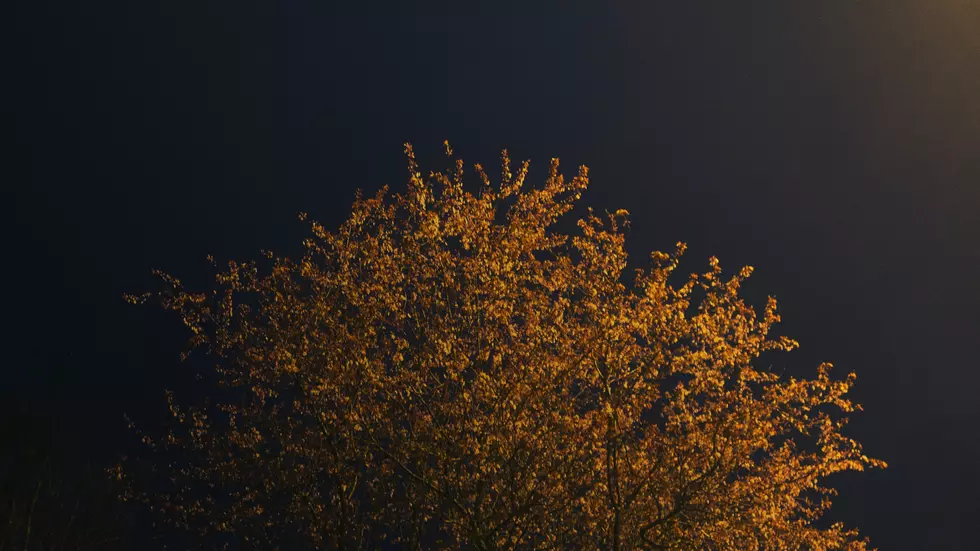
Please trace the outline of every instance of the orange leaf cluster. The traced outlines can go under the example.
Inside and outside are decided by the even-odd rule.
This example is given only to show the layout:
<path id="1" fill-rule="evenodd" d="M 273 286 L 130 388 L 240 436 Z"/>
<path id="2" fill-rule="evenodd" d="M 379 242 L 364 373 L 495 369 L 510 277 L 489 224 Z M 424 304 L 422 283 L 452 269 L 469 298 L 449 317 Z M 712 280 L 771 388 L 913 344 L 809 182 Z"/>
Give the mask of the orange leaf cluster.
<path id="1" fill-rule="evenodd" d="M 713 258 L 707 272 L 670 283 L 684 249 L 652 254 L 650 267 L 626 275 L 623 210 L 601 217 L 588 213 L 569 236 L 555 224 L 571 210 L 587 185 L 587 169 L 566 180 L 553 159 L 543 186 L 527 186 L 528 162 L 514 169 L 505 152 L 498 184 L 477 164 L 478 192 L 466 190 L 461 160 L 446 172 L 423 176 L 408 145 L 409 183 L 405 194 L 358 197 L 348 220 L 334 233 L 314 223 L 301 260 L 274 257 L 269 271 L 253 263 L 228 263 L 210 293 L 186 293 L 177 279 L 164 275 L 163 307 L 181 313 L 195 347 L 205 346 L 219 361 L 217 375 L 231 399 L 184 410 L 171 401 L 176 428 L 151 446 L 185 459 L 169 463 L 167 492 L 130 494 L 150 502 L 180 526 L 236 535 L 257 548 L 306 545 L 313 548 L 362 549 L 395 544 L 405 548 L 540 549 L 865 550 L 854 529 L 819 522 L 834 492 L 821 482 L 832 473 L 885 465 L 862 454 L 859 444 L 841 434 L 847 414 L 858 407 L 845 397 L 854 379 L 833 380 L 826 364 L 809 380 L 786 378 L 755 365 L 763 352 L 795 348 L 795 341 L 769 336 L 779 318 L 772 298 L 759 314 L 738 295 L 749 267 L 728 278 Z"/>

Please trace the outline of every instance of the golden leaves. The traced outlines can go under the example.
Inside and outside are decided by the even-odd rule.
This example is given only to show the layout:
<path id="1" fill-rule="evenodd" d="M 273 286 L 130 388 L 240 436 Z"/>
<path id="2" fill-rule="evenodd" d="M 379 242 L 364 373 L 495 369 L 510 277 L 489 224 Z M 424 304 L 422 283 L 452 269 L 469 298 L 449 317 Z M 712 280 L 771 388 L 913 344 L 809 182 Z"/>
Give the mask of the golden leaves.
<path id="1" fill-rule="evenodd" d="M 297 262 L 268 253 L 272 268 L 263 276 L 255 263 L 230 263 L 216 277 L 214 293 L 186 294 L 176 279 L 160 273 L 169 290 L 159 296 L 164 307 L 178 312 L 194 334 L 191 346 L 206 345 L 221 360 L 215 376 L 236 401 L 175 411 L 175 429 L 169 445 L 187 450 L 195 459 L 174 475 L 174 496 L 190 501 L 204 489 L 227 496 L 206 508 L 185 507 L 181 522 L 195 519 L 263 541 L 290 536 L 315 546 L 376 547 L 385 539 L 407 545 L 515 549 L 560 548 L 692 548 L 739 549 L 860 546 L 853 530 L 813 527 L 830 502 L 820 480 L 834 472 L 884 466 L 841 433 L 847 413 L 859 408 L 845 397 L 854 379 L 834 380 L 826 363 L 812 380 L 785 379 L 754 365 L 761 352 L 796 348 L 795 340 L 769 334 L 780 319 L 771 297 L 759 317 L 738 295 L 750 266 L 725 279 L 719 260 L 710 258 L 707 270 L 673 286 L 669 281 L 687 247 L 679 242 L 672 253 L 652 252 L 650 268 L 638 270 L 633 285 L 625 284 L 627 210 L 582 217 L 573 236 L 556 227 L 589 183 L 586 167 L 566 181 L 552 159 L 544 187 L 527 188 L 528 162 L 513 171 L 507 151 L 502 153 L 500 183 L 495 188 L 481 165 L 473 167 L 482 185 L 476 195 L 463 188 L 463 163 L 423 179 L 410 144 L 405 145 L 410 180 L 405 194 L 356 199 L 349 219 L 333 234 L 313 221 L 304 257 Z"/>

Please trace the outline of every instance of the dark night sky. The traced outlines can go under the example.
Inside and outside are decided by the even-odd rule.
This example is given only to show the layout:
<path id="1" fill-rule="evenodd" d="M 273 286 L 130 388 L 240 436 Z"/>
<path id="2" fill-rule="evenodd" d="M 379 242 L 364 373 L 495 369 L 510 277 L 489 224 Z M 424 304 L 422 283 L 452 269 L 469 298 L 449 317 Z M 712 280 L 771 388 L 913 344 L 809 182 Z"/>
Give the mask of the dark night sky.
<path id="1" fill-rule="evenodd" d="M 892 466 L 886 471 L 841 475 L 834 517 L 857 525 L 883 550 L 980 549 L 980 411 L 977 348 L 980 343 L 980 39 L 980 2 L 969 0 L 567 3 L 409 5 L 331 7 L 328 2 L 197 2 L 20 3 L 9 22 L 4 105 L 15 142 L 3 164 L 3 204 L 11 204 L 3 276 L 5 333 L 0 392 L 4 449 L 49 441 L 58 452 L 109 458 L 122 446 L 122 412 L 152 419 L 172 378 L 184 335 L 164 313 L 124 306 L 120 294 L 154 288 L 149 269 L 161 267 L 191 282 L 206 283 L 208 252 L 222 258 L 255 258 L 259 249 L 292 250 L 306 234 L 294 215 L 302 209 L 332 228 L 344 218 L 356 188 L 405 185 L 401 142 L 415 142 L 424 166 L 441 166 L 440 143 L 447 138 L 465 160 L 493 165 L 503 147 L 541 169 L 553 155 L 568 168 L 588 163 L 593 184 L 584 201 L 599 208 L 628 208 L 633 216 L 630 249 L 637 258 L 682 239 L 690 244 L 686 270 L 702 270 L 710 254 L 732 269 L 747 263 L 758 268 L 749 292 L 781 299 L 785 333 L 802 341 L 801 350 L 783 358 L 792 370 L 808 374 L 823 359 L 858 373 L 857 397 L 865 406 L 849 432 Z"/>

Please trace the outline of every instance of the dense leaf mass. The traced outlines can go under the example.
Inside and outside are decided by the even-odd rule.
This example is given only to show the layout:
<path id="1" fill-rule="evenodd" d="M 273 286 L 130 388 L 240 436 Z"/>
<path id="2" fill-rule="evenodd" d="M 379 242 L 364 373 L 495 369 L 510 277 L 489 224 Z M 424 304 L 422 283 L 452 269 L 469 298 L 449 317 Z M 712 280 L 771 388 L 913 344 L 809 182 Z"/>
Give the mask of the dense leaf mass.
<path id="1" fill-rule="evenodd" d="M 832 378 L 829 364 L 821 365 L 812 379 L 796 380 L 757 366 L 760 353 L 795 348 L 794 340 L 769 335 L 779 318 L 773 298 L 758 313 L 738 295 L 750 267 L 726 277 L 713 257 L 705 273 L 672 278 L 685 247 L 651 254 L 649 267 L 627 274 L 623 232 L 629 213 L 586 214 L 567 235 L 556 222 L 571 210 L 587 185 L 587 168 L 566 180 L 553 159 L 543 186 L 527 186 L 528 162 L 513 169 L 505 151 L 498 184 L 475 164 L 478 191 L 464 188 L 464 164 L 457 159 L 448 171 L 423 176 L 408 145 L 409 183 L 404 194 L 357 197 L 349 219 L 334 233 L 314 222 L 301 260 L 267 255 L 269 265 L 229 262 L 208 293 L 186 292 L 176 278 L 161 273 L 167 288 L 158 296 L 164 308 L 179 312 L 192 334 L 191 344 L 214 356 L 224 398 L 186 408 L 170 397 L 174 428 L 162 437 L 142 437 L 157 453 L 123 463 L 117 475 L 136 480 L 126 498 L 145 501 L 175 525 L 200 532 L 197 541 L 236 541 L 248 548 L 364 549 L 368 548 L 790 550 L 866 549 L 854 530 L 821 520 L 834 492 L 822 481 L 835 472 L 885 465 L 864 455 L 858 443 L 841 434 L 848 414 L 859 407 L 845 397 L 855 377 Z M 151 492 L 139 466 L 149 459 L 157 473 Z"/>

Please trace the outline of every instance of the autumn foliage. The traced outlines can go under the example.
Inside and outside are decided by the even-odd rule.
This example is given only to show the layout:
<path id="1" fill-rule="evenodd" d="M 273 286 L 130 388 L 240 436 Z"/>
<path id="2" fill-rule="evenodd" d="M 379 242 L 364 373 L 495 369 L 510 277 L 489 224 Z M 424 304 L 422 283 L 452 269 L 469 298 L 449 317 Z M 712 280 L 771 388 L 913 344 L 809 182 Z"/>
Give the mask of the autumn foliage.
<path id="1" fill-rule="evenodd" d="M 835 492 L 823 482 L 832 473 L 882 465 L 841 432 L 849 413 L 859 408 L 846 397 L 855 377 L 833 378 L 830 365 L 820 365 L 811 379 L 787 378 L 758 365 L 761 353 L 793 350 L 795 341 L 770 335 L 779 318 L 772 298 L 757 311 L 739 297 L 750 267 L 727 276 L 713 257 L 703 274 L 675 275 L 685 245 L 669 253 L 653 252 L 646 268 L 627 273 L 623 228 L 628 224 L 627 211 L 581 217 L 576 228 L 562 222 L 588 185 L 587 168 L 566 180 L 553 159 L 542 186 L 528 185 L 528 162 L 513 169 L 505 151 L 497 183 L 477 164 L 473 189 L 464 184 L 464 163 L 455 159 L 447 172 L 422 174 L 408 145 L 409 183 L 404 193 L 357 197 L 348 220 L 332 233 L 313 221 L 303 257 L 295 260 L 269 254 L 263 262 L 229 263 L 218 271 L 213 290 L 186 292 L 176 278 L 161 273 L 166 289 L 156 296 L 164 308 L 178 312 L 191 332 L 191 345 L 214 358 L 220 387 L 208 402 L 188 407 L 171 395 L 172 431 L 142 438 L 155 452 L 122 464 L 117 475 L 135 481 L 125 498 L 145 501 L 174 525 L 191 530 L 199 542 L 233 541 L 248 549 L 372 549 L 376 548 L 770 550 L 866 549 L 855 530 L 821 520 Z M 150 481 L 141 466 L 152 463 L 157 477 Z"/>

